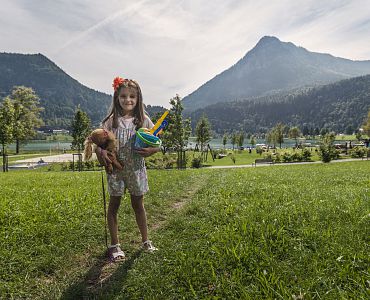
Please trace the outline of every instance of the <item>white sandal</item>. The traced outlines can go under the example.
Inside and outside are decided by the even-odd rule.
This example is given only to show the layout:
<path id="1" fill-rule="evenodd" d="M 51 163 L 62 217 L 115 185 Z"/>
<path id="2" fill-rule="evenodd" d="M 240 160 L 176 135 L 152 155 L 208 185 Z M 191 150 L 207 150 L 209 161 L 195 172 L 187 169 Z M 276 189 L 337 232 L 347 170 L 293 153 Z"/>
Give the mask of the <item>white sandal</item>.
<path id="1" fill-rule="evenodd" d="M 118 244 L 114 244 L 116 245 L 110 245 L 108 248 L 108 256 L 111 261 L 115 261 L 119 258 L 125 259 L 125 255 L 124 253 L 121 249 L 120 246 L 122 245 Z"/>
<path id="2" fill-rule="evenodd" d="M 149 240 L 148 240 L 142 243 L 142 249 L 147 252 L 152 253 L 153 253 L 153 252 L 158 250 L 158 248 L 154 247 L 151 241 Z"/>

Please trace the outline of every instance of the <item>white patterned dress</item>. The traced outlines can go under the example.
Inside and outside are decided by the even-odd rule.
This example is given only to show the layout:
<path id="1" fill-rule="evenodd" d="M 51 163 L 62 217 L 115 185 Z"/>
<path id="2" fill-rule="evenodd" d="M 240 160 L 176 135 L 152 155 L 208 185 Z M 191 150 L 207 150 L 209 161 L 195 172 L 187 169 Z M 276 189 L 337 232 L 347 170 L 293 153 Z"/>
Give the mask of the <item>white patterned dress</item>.
<path id="1" fill-rule="evenodd" d="M 112 174 L 107 174 L 108 187 L 108 191 L 111 196 L 122 196 L 127 188 L 130 194 L 137 196 L 142 196 L 149 191 L 147 175 L 144 158 L 134 152 L 134 147 L 136 131 L 135 126 L 133 122 L 134 118 L 126 119 L 120 117 L 118 120 L 118 127 L 116 130 L 112 130 L 112 119 L 107 120 L 102 127 L 115 133 L 117 140 L 117 146 L 118 160 L 123 164 L 123 170 L 118 170 L 114 168 Z M 151 129 L 154 126 L 149 117 L 145 116 L 143 127 Z"/>

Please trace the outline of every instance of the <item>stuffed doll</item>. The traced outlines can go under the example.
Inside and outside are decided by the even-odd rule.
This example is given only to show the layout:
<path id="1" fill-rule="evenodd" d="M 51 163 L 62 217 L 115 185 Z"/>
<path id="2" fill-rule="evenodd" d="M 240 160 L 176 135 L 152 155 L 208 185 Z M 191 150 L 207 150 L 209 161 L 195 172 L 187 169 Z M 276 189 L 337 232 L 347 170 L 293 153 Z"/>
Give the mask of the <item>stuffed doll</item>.
<path id="1" fill-rule="evenodd" d="M 84 156 L 86 160 L 90 159 L 92 155 L 92 145 L 94 144 L 107 151 L 108 156 L 112 163 L 106 166 L 107 173 L 112 173 L 113 166 L 118 169 L 122 171 L 123 167 L 117 159 L 116 146 L 116 140 L 115 135 L 111 132 L 104 129 L 95 129 L 85 141 Z"/>

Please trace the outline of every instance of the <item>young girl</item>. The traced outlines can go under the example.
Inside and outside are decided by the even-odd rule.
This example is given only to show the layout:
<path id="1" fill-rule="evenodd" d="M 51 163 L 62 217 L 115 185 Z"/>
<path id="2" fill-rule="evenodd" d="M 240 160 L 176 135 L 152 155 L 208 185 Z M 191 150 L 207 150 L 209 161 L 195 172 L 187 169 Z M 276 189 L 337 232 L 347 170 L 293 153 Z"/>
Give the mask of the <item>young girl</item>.
<path id="1" fill-rule="evenodd" d="M 144 114 L 142 95 L 141 90 L 137 82 L 133 80 L 116 77 L 113 82 L 114 92 L 112 104 L 109 113 L 102 122 L 103 128 L 115 133 L 118 143 L 118 158 L 123 166 L 123 170 L 114 169 L 111 174 L 107 173 L 108 189 L 110 197 L 107 216 L 109 229 L 111 238 L 111 245 L 108 250 L 109 258 L 113 261 L 124 258 L 126 254 L 121 250 L 118 238 L 118 220 L 117 216 L 122 196 L 127 188 L 131 197 L 131 204 L 134 210 L 137 224 L 141 233 L 142 241 L 142 248 L 150 253 L 157 250 L 148 238 L 146 213 L 143 202 L 143 195 L 149 190 L 146 170 L 144 158 L 158 152 L 159 148 L 134 148 L 136 130 L 140 128 L 152 128 L 154 125 L 147 115 Z M 99 161 L 106 166 L 110 161 L 105 150 L 98 147 L 96 151 Z"/>

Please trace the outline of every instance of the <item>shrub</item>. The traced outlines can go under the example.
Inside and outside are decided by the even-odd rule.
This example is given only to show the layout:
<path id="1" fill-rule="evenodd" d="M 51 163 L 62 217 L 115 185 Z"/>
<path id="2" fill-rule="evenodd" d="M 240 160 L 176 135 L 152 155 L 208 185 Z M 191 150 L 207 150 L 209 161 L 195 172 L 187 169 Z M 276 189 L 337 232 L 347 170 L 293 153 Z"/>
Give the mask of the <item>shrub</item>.
<path id="1" fill-rule="evenodd" d="M 198 157 L 194 157 L 192 160 L 191 164 L 192 168 L 200 168 L 202 166 L 201 159 Z"/>
<path id="2" fill-rule="evenodd" d="M 84 164 L 84 169 L 87 170 L 94 170 L 94 162 L 92 161 L 85 161 Z"/>
<path id="3" fill-rule="evenodd" d="M 167 153 L 165 154 L 159 155 L 159 154 L 152 156 L 148 157 L 145 159 L 146 167 L 149 169 L 165 169 L 173 168 L 173 167 L 176 162 L 176 158 L 172 155 Z"/>
<path id="4" fill-rule="evenodd" d="M 350 150 L 350 156 L 353 158 L 360 158 L 364 157 L 367 153 L 367 149 L 363 147 L 357 146 L 354 147 L 354 148 Z"/>
<path id="5" fill-rule="evenodd" d="M 100 168 L 103 166 L 101 166 L 99 161 L 97 160 L 92 161 L 94 162 L 94 169 L 96 168 Z"/>
<path id="6" fill-rule="evenodd" d="M 272 154 L 270 153 L 266 153 L 264 156 L 265 159 L 272 159 Z"/>
<path id="7" fill-rule="evenodd" d="M 272 156 L 273 161 L 276 163 L 280 163 L 281 161 L 281 157 L 280 153 L 276 153 L 276 154 Z"/>
<path id="8" fill-rule="evenodd" d="M 47 170 L 48 171 L 55 171 L 56 170 L 55 166 L 56 168 L 56 164 L 54 163 L 52 163 L 48 165 Z"/>
<path id="9" fill-rule="evenodd" d="M 302 157 L 301 153 L 297 152 L 294 152 L 291 156 L 291 160 L 293 161 L 297 161 L 299 162 L 303 160 L 303 155 Z"/>
<path id="10" fill-rule="evenodd" d="M 236 163 L 236 158 L 234 154 L 232 153 L 231 152 L 230 157 L 234 164 Z"/>
<path id="11" fill-rule="evenodd" d="M 74 163 L 74 164 L 73 166 L 73 161 L 69 161 L 68 164 L 68 169 L 72 171 L 75 170 L 73 171 L 78 171 L 79 169 L 79 162 L 77 159 Z M 86 169 L 84 162 L 82 162 L 81 165 L 81 170 L 82 172 L 85 168 Z M 74 170 L 73 168 L 74 165 Z"/>
<path id="12" fill-rule="evenodd" d="M 68 169 L 69 164 L 67 162 L 63 162 L 61 165 L 61 171 L 67 171 Z"/>
<path id="13" fill-rule="evenodd" d="M 324 163 L 327 163 L 331 161 L 332 159 L 332 154 L 329 147 L 327 146 L 321 145 L 319 151 L 319 155 L 321 159 Z"/>
<path id="14" fill-rule="evenodd" d="M 149 169 L 163 169 L 164 167 L 163 160 L 164 159 L 156 156 L 151 156 L 145 159 L 146 167 Z"/>
<path id="15" fill-rule="evenodd" d="M 336 136 L 332 133 L 328 134 L 326 134 L 321 142 L 319 149 L 319 155 L 321 159 L 324 163 L 328 163 L 329 162 L 333 159 L 335 159 L 339 158 L 339 151 L 336 150 L 333 144 L 335 137 Z"/>
<path id="16" fill-rule="evenodd" d="M 291 162 L 292 160 L 291 154 L 287 152 L 284 152 L 282 156 L 283 163 L 284 162 Z"/>
<path id="17" fill-rule="evenodd" d="M 305 147 L 302 151 L 302 157 L 303 161 L 311 161 L 311 155 L 312 157 L 311 151 L 306 148 Z"/>
<path id="18" fill-rule="evenodd" d="M 163 158 L 163 164 L 164 168 L 169 169 L 173 168 L 173 166 L 174 166 L 176 162 L 176 157 L 175 159 L 172 155 L 168 154 L 164 154 L 166 155 L 163 155 L 162 160 Z"/>
<path id="19" fill-rule="evenodd" d="M 220 152 L 221 154 L 221 150 L 215 149 L 217 150 L 212 150 L 213 156 L 214 159 L 218 159 L 219 157 Z"/>
<path id="20" fill-rule="evenodd" d="M 227 154 L 227 150 L 223 149 L 218 150 L 219 152 L 219 154 Z"/>
<path id="21" fill-rule="evenodd" d="M 332 158 L 335 160 L 338 160 L 340 157 L 340 150 L 336 149 L 335 148 L 332 154 Z"/>

